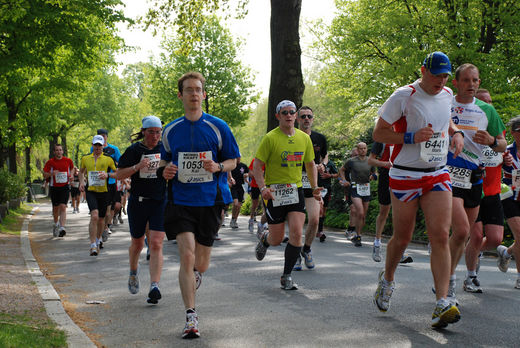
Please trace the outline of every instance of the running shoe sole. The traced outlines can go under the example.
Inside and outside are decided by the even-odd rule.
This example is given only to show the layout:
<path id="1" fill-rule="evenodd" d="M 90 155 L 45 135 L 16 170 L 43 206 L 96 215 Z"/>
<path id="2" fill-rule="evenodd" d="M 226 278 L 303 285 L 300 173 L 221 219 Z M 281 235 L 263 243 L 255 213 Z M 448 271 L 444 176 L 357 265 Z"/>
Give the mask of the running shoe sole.
<path id="1" fill-rule="evenodd" d="M 160 299 L 162 298 L 159 288 L 155 287 L 148 293 L 148 296 L 147 303 L 153 304 L 157 304 Z"/>
<path id="2" fill-rule="evenodd" d="M 448 326 L 448 324 L 452 324 L 457 322 L 461 319 L 460 312 L 458 309 L 455 305 L 450 305 L 445 308 L 439 315 L 440 316 L 433 318 L 432 316 L 432 328 L 444 328 Z"/>

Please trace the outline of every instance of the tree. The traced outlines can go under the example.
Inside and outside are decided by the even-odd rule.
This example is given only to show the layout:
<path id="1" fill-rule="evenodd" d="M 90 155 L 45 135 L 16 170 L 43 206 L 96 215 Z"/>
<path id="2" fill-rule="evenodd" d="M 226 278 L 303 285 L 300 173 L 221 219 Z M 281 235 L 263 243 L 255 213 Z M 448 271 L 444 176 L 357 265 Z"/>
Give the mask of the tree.
<path id="1" fill-rule="evenodd" d="M 303 78 L 301 68 L 301 53 L 299 31 L 299 21 L 301 9 L 301 0 L 271 0 L 271 20 L 270 24 L 271 34 L 271 60 L 272 64 L 268 108 L 268 131 L 278 126 L 278 123 L 275 117 L 275 108 L 278 103 L 285 99 L 293 101 L 297 106 L 301 106 L 304 89 Z"/>
<path id="2" fill-rule="evenodd" d="M 365 119 L 369 127 L 375 114 L 371 109 L 380 105 L 397 87 L 411 82 L 420 77 L 419 67 L 427 53 L 440 50 L 448 54 L 454 68 L 469 61 L 479 67 L 483 84 L 495 94 L 520 90 L 520 66 L 516 63 L 520 48 L 517 44 L 520 38 L 520 28 L 516 24 L 520 18 L 520 4 L 516 1 L 481 0 L 450 0 L 434 2 L 426 2 L 415 0 L 400 1 L 378 0 L 361 0 L 357 1 L 337 0 L 336 5 L 339 13 L 328 29 L 328 36 L 321 47 L 321 58 L 325 65 L 320 78 L 319 85 L 333 101 L 342 103 L 336 105 L 349 120 L 359 116 L 363 110 L 371 115 Z"/>
<path id="3" fill-rule="evenodd" d="M 15 125 L 21 109 L 32 93 L 52 85 L 67 88 L 67 83 L 74 83 L 79 76 L 77 72 L 99 67 L 110 63 L 111 58 L 107 51 L 116 49 L 119 43 L 115 34 L 115 23 L 124 19 L 120 12 L 116 11 L 111 7 L 121 3 L 117 0 L 65 0 L 61 1 L 41 0 L 10 0 L 2 2 L 0 20 L 0 95 L 4 103 L 0 111 L 2 130 L 0 146 L 0 166 L 4 165 L 7 148 L 11 171 L 16 173 L 16 150 L 17 132 Z"/>
<path id="4" fill-rule="evenodd" d="M 297 105 L 301 105 L 304 88 L 301 70 L 301 51 L 299 41 L 299 20 L 301 9 L 301 0 L 271 0 L 271 51 L 272 63 L 271 82 L 268 107 L 268 125 L 267 130 L 271 130 L 278 125 L 274 115 L 275 107 L 282 99 L 292 99 Z M 206 15 L 217 10 L 228 11 L 232 8 L 230 0 L 155 0 L 151 9 L 141 21 L 146 26 L 163 27 L 172 22 L 184 41 L 180 48 L 183 54 L 189 53 L 191 44 L 199 39 L 199 34 L 206 23 Z M 249 0 L 238 0 L 235 13 L 239 17 L 247 13 L 246 6 Z"/>
<path id="5" fill-rule="evenodd" d="M 244 66 L 237 58 L 237 51 L 240 47 L 240 42 L 233 39 L 228 29 L 221 26 L 216 16 L 211 16 L 206 19 L 206 24 L 200 34 L 200 41 L 194 42 L 188 55 L 182 54 L 181 47 L 185 44 L 184 38 L 178 35 L 172 39 L 168 39 L 162 44 L 169 55 L 161 55 L 158 63 L 150 66 L 151 76 L 148 92 L 149 99 L 155 113 L 166 119 L 183 115 L 184 110 L 177 96 L 177 80 L 184 73 L 188 71 L 199 71 L 206 77 L 206 91 L 207 95 L 205 108 L 208 113 L 216 115 L 226 121 L 231 126 L 241 125 L 249 116 L 251 112 L 251 106 L 257 99 L 257 95 L 253 89 L 253 76 L 250 68 Z"/>

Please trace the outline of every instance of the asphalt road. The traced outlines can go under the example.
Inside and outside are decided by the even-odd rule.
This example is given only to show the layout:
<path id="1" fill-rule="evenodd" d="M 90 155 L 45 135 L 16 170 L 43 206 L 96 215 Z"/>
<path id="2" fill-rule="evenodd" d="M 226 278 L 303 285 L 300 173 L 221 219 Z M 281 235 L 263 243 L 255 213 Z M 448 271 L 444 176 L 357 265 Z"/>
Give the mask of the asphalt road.
<path id="1" fill-rule="evenodd" d="M 372 238 L 366 237 L 362 248 L 356 248 L 342 233 L 330 231 L 325 243 L 315 242 L 312 246 L 317 268 L 293 273 L 293 278 L 301 287 L 296 291 L 281 291 L 279 279 L 283 269 L 283 247 L 270 247 L 263 262 L 256 261 L 253 251 L 258 239 L 247 230 L 247 217 L 239 218 L 239 230 L 228 228 L 229 218 L 221 231 L 222 240 L 215 243 L 210 266 L 197 293 L 197 306 L 201 339 L 185 341 L 179 338 L 185 322 L 183 305 L 178 285 L 178 247 L 167 240 L 164 244 L 164 269 L 160 285 L 163 298 L 158 305 L 148 305 L 146 301 L 149 284 L 148 264 L 143 251 L 140 264 L 141 293 L 132 296 L 127 290 L 129 233 L 126 217 L 123 225 L 118 225 L 98 257 L 89 256 L 87 204 L 81 204 L 81 213 L 73 216 L 69 207 L 67 235 L 63 238 L 52 238 L 50 204 L 41 204 L 29 227 L 33 250 L 44 273 L 54 286 L 70 316 L 98 346 L 113 347 L 174 347 L 181 346 L 202 347 L 415 347 L 449 346 L 454 347 L 518 347 L 518 317 L 520 306 L 520 290 L 513 289 L 516 272 L 513 262 L 507 275 L 497 270 L 495 257 L 484 257 L 479 276 L 484 290 L 484 294 L 470 294 L 462 292 L 462 281 L 465 276 L 464 263 L 457 268 L 458 284 L 457 291 L 462 317 L 461 321 L 443 330 L 431 330 L 430 324 L 435 298 L 431 291 L 432 281 L 427 250 L 423 245 L 411 246 L 409 250 L 415 263 L 400 266 L 396 275 L 396 285 L 389 312 L 382 314 L 371 301 L 377 284 L 377 275 L 383 264 L 371 260 Z M 90 300 L 103 304 L 87 304 Z"/>

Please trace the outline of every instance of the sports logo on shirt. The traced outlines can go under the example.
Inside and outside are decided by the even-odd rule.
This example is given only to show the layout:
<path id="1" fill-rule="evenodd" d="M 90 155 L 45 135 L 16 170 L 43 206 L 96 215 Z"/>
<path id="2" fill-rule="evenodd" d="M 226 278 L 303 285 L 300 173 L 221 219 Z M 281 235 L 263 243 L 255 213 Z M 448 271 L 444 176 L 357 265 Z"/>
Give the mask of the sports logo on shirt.
<path id="1" fill-rule="evenodd" d="M 304 153 L 305 152 L 295 152 L 283 151 L 281 154 L 282 163 L 281 164 L 282 167 L 293 167 L 302 166 L 302 161 Z"/>

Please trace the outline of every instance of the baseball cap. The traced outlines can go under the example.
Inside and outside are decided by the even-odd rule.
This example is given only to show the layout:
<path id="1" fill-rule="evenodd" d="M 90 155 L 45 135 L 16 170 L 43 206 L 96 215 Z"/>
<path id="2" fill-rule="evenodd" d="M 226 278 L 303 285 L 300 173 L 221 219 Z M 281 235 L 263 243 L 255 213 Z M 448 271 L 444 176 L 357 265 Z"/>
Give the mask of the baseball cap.
<path id="1" fill-rule="evenodd" d="M 295 108 L 296 110 L 296 106 L 295 103 L 289 100 L 282 100 L 276 107 L 276 114 L 278 114 L 281 109 L 285 107 L 291 106 Z"/>
<path id="2" fill-rule="evenodd" d="M 450 75 L 452 69 L 450 61 L 447 55 L 440 51 L 436 51 L 427 55 L 423 62 L 423 66 L 429 70 L 432 74 L 436 75 L 446 73 Z"/>
<path id="3" fill-rule="evenodd" d="M 93 145 L 96 144 L 104 145 L 104 140 L 103 136 L 99 135 L 95 135 L 92 140 L 92 143 Z"/>
<path id="4" fill-rule="evenodd" d="M 101 129 L 103 128 L 97 130 L 97 132 L 98 135 L 107 135 L 108 137 L 108 131 L 105 129 Z"/>
<path id="5" fill-rule="evenodd" d="M 158 117 L 151 115 L 149 116 L 147 116 L 142 119 L 142 129 L 151 128 L 153 127 L 162 128 L 162 125 L 161 121 Z"/>

